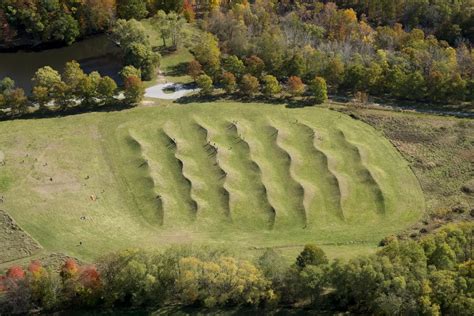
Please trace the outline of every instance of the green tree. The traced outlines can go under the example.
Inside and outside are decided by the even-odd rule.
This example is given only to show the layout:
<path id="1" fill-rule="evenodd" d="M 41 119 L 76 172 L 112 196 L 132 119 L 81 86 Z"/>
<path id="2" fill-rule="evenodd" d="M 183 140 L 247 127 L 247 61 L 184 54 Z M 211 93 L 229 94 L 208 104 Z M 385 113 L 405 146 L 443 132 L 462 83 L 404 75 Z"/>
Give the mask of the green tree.
<path id="1" fill-rule="evenodd" d="M 71 15 L 67 14 L 63 14 L 50 21 L 47 25 L 45 31 L 47 37 L 55 40 L 64 42 L 69 45 L 71 44 L 79 37 L 80 33 L 79 25 L 78 21 L 74 19 Z"/>
<path id="2" fill-rule="evenodd" d="M 149 40 L 146 34 L 145 29 L 141 23 L 133 19 L 126 21 L 128 20 L 119 19 L 115 24 L 112 30 L 111 35 L 112 39 L 125 51 L 132 43 L 140 43 L 146 46 L 150 46 Z"/>
<path id="3" fill-rule="evenodd" d="M 323 103 L 328 99 L 327 92 L 327 87 L 325 79 L 321 77 L 315 77 L 311 82 L 309 86 L 309 89 L 316 103 L 319 104 Z"/>
<path id="4" fill-rule="evenodd" d="M 0 93 L 4 93 L 13 90 L 15 87 L 15 81 L 13 80 L 9 77 L 6 77 L 1 80 L 0 81 Z"/>
<path id="5" fill-rule="evenodd" d="M 234 74 L 236 77 L 240 79 L 246 70 L 243 61 L 238 58 L 237 56 L 233 55 L 231 55 L 223 60 L 223 68 L 227 71 Z"/>
<path id="6" fill-rule="evenodd" d="M 144 80 L 150 80 L 156 76 L 156 69 L 159 65 L 160 59 L 160 55 L 152 51 L 151 47 L 137 42 L 133 42 L 135 43 L 130 44 L 126 50 L 125 59 L 125 63 L 133 66 L 141 70 L 142 78 Z"/>
<path id="7" fill-rule="evenodd" d="M 135 19 L 139 20 L 147 16 L 148 12 L 146 6 L 146 1 L 138 0 L 117 0 L 117 13 L 118 17 L 126 20 Z"/>
<path id="8" fill-rule="evenodd" d="M 123 81 L 125 82 L 126 78 L 133 76 L 140 78 L 142 77 L 141 72 L 141 70 L 130 65 L 126 65 L 120 72 L 120 75 Z"/>
<path id="9" fill-rule="evenodd" d="M 101 79 L 98 85 L 97 90 L 98 96 L 103 100 L 105 104 L 109 104 L 116 100 L 114 98 L 117 89 L 117 85 L 115 81 L 110 77 L 106 76 L 102 78 Z"/>
<path id="10" fill-rule="evenodd" d="M 260 84 L 257 78 L 249 74 L 247 74 L 242 77 L 239 87 L 241 92 L 242 93 L 247 96 L 252 97 L 257 93 L 258 93 L 260 88 Z"/>
<path id="11" fill-rule="evenodd" d="M 48 88 L 49 90 L 53 89 L 55 85 L 59 84 L 61 81 L 61 75 L 55 70 L 49 66 L 44 66 L 46 67 L 39 68 L 36 72 L 32 80 L 35 86 L 40 86 Z"/>
<path id="12" fill-rule="evenodd" d="M 205 72 L 214 77 L 217 76 L 220 69 L 220 57 L 221 53 L 219 48 L 217 39 L 213 35 L 209 33 L 203 33 L 198 41 L 198 44 L 193 48 L 193 52 L 197 60 L 203 65 Z"/>
<path id="13" fill-rule="evenodd" d="M 292 77 L 290 76 L 301 77 L 304 75 L 305 69 L 305 63 L 303 58 L 301 54 L 297 53 L 288 58 L 285 64 L 286 64 L 283 70 L 283 71 L 286 75 L 287 76 Z"/>
<path id="14" fill-rule="evenodd" d="M 201 90 L 201 93 L 205 95 L 210 94 L 213 92 L 213 82 L 211 77 L 205 74 L 203 74 L 198 77 L 197 76 L 196 82 L 198 86 Z"/>
<path id="15" fill-rule="evenodd" d="M 321 298 L 323 292 L 328 283 L 327 276 L 327 271 L 324 267 L 312 265 L 307 265 L 301 270 L 299 277 L 299 281 L 301 285 L 300 297 L 309 297 L 312 304 L 318 302 Z"/>
<path id="16" fill-rule="evenodd" d="M 50 98 L 48 88 L 41 86 L 35 86 L 32 91 L 33 99 L 34 100 L 38 103 L 39 107 L 40 112 L 45 112 L 47 109 L 46 105 L 50 100 Z"/>
<path id="17" fill-rule="evenodd" d="M 304 247 L 303 251 L 299 254 L 296 260 L 296 265 L 302 269 L 306 267 L 306 266 L 327 264 L 328 260 L 323 250 L 316 245 L 312 244 L 309 244 Z"/>
<path id="18" fill-rule="evenodd" d="M 344 81 L 345 65 L 340 57 L 333 57 L 328 60 L 325 69 L 324 67 L 323 75 L 332 90 L 336 91 L 341 83 Z"/>
<path id="19" fill-rule="evenodd" d="M 274 97 L 281 92 L 282 89 L 280 84 L 277 79 L 277 78 L 271 75 L 267 75 L 262 78 L 263 86 L 262 93 L 267 97 Z"/>

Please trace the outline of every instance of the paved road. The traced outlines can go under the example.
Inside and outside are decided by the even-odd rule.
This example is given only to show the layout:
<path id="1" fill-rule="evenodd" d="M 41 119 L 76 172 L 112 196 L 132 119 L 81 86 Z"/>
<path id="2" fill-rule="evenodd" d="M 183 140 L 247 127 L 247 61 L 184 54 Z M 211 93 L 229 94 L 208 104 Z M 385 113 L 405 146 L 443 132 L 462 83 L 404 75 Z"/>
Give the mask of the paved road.
<path id="1" fill-rule="evenodd" d="M 191 93 L 199 91 L 199 89 L 186 89 L 183 85 L 179 84 L 171 83 L 166 83 L 162 84 L 158 84 L 154 86 L 150 87 L 145 90 L 145 97 L 170 100 L 175 100 L 185 96 Z M 173 92 L 168 93 L 163 90 L 173 88 L 176 90 Z"/>

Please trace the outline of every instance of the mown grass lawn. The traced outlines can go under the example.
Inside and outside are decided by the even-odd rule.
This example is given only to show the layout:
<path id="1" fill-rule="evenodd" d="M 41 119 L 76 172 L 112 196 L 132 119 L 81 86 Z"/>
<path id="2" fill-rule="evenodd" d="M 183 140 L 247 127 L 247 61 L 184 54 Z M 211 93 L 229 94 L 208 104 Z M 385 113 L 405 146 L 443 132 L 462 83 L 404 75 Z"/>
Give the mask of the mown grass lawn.
<path id="1" fill-rule="evenodd" d="M 120 112 L 94 113 L 51 119 L 0 122 L 0 149 L 4 154 L 6 163 L 0 170 L 9 176 L 9 184 L 1 193 L 4 197 L 3 208 L 48 251 L 65 253 L 86 260 L 91 260 L 110 251 L 130 247 L 160 248 L 183 244 L 213 244 L 235 249 L 239 254 L 253 256 L 264 247 L 277 247 L 290 257 L 306 243 L 313 242 L 323 245 L 331 257 L 345 257 L 374 250 L 381 238 L 404 229 L 419 220 L 424 211 L 424 200 L 420 185 L 403 158 L 381 134 L 368 125 L 337 112 L 313 107 L 291 109 L 278 105 L 226 102 L 181 105 L 169 103 L 154 107 L 137 108 Z"/>

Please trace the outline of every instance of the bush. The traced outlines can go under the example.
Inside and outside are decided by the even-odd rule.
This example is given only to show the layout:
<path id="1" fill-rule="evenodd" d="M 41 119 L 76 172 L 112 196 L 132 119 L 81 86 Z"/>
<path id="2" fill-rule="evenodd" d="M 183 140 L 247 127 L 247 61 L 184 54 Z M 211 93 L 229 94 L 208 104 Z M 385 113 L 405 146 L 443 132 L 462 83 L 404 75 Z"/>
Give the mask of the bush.
<path id="1" fill-rule="evenodd" d="M 296 76 L 291 76 L 288 80 L 288 90 L 291 95 L 295 97 L 303 94 L 305 90 L 305 86 L 302 81 L 300 77 Z"/>
<path id="2" fill-rule="evenodd" d="M 304 268 L 309 265 L 319 265 L 328 263 L 328 260 L 323 250 L 316 245 L 312 244 L 309 244 L 305 246 L 303 250 L 299 255 L 296 260 L 296 265 L 301 268 Z"/>
<path id="3" fill-rule="evenodd" d="M 201 90 L 201 94 L 205 95 L 210 94 L 213 92 L 213 83 L 212 78 L 205 74 L 201 74 L 197 79 L 196 82 L 198 86 Z"/>
<path id="4" fill-rule="evenodd" d="M 262 89 L 263 94 L 267 97 L 273 97 L 281 92 L 281 86 L 276 77 L 275 77 L 271 75 L 267 75 L 262 78 L 263 83 L 263 91 Z"/>
<path id="5" fill-rule="evenodd" d="M 319 104 L 324 103 L 327 99 L 328 98 L 327 93 L 327 87 L 325 79 L 321 77 L 316 77 L 316 78 L 312 80 L 309 89 L 316 103 Z"/>
<path id="6" fill-rule="evenodd" d="M 240 85 L 240 91 L 245 95 L 251 97 L 258 93 L 260 88 L 260 84 L 257 78 L 249 74 L 245 74 L 242 78 Z"/>
<path id="7" fill-rule="evenodd" d="M 227 93 L 231 93 L 234 92 L 237 86 L 236 82 L 236 78 L 233 73 L 228 72 L 224 72 L 222 76 L 222 82 L 224 86 L 224 88 Z"/>

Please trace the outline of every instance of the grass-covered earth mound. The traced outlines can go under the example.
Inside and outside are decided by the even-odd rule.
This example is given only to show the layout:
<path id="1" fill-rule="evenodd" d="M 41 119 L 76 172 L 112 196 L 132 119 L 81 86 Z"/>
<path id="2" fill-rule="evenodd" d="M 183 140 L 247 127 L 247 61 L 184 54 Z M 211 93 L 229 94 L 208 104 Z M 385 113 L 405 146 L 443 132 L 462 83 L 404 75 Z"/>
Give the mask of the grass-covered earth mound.
<path id="1" fill-rule="evenodd" d="M 263 247 L 285 248 L 293 256 L 307 242 L 319 243 L 331 256 L 343 256 L 375 249 L 380 239 L 416 223 L 424 212 L 424 199 L 419 183 L 406 162 L 388 140 L 373 128 L 346 115 L 325 109 L 311 108 L 290 109 L 282 105 L 248 104 L 222 102 L 206 104 L 170 105 L 135 109 L 120 112 L 94 113 L 60 118 L 1 122 L 0 127 L 0 149 L 4 156 L 4 164 L 0 166 L 2 208 L 47 251 L 64 253 L 89 261 L 107 252 L 128 247 L 157 248 L 186 243 L 223 245 L 250 253 Z"/>

